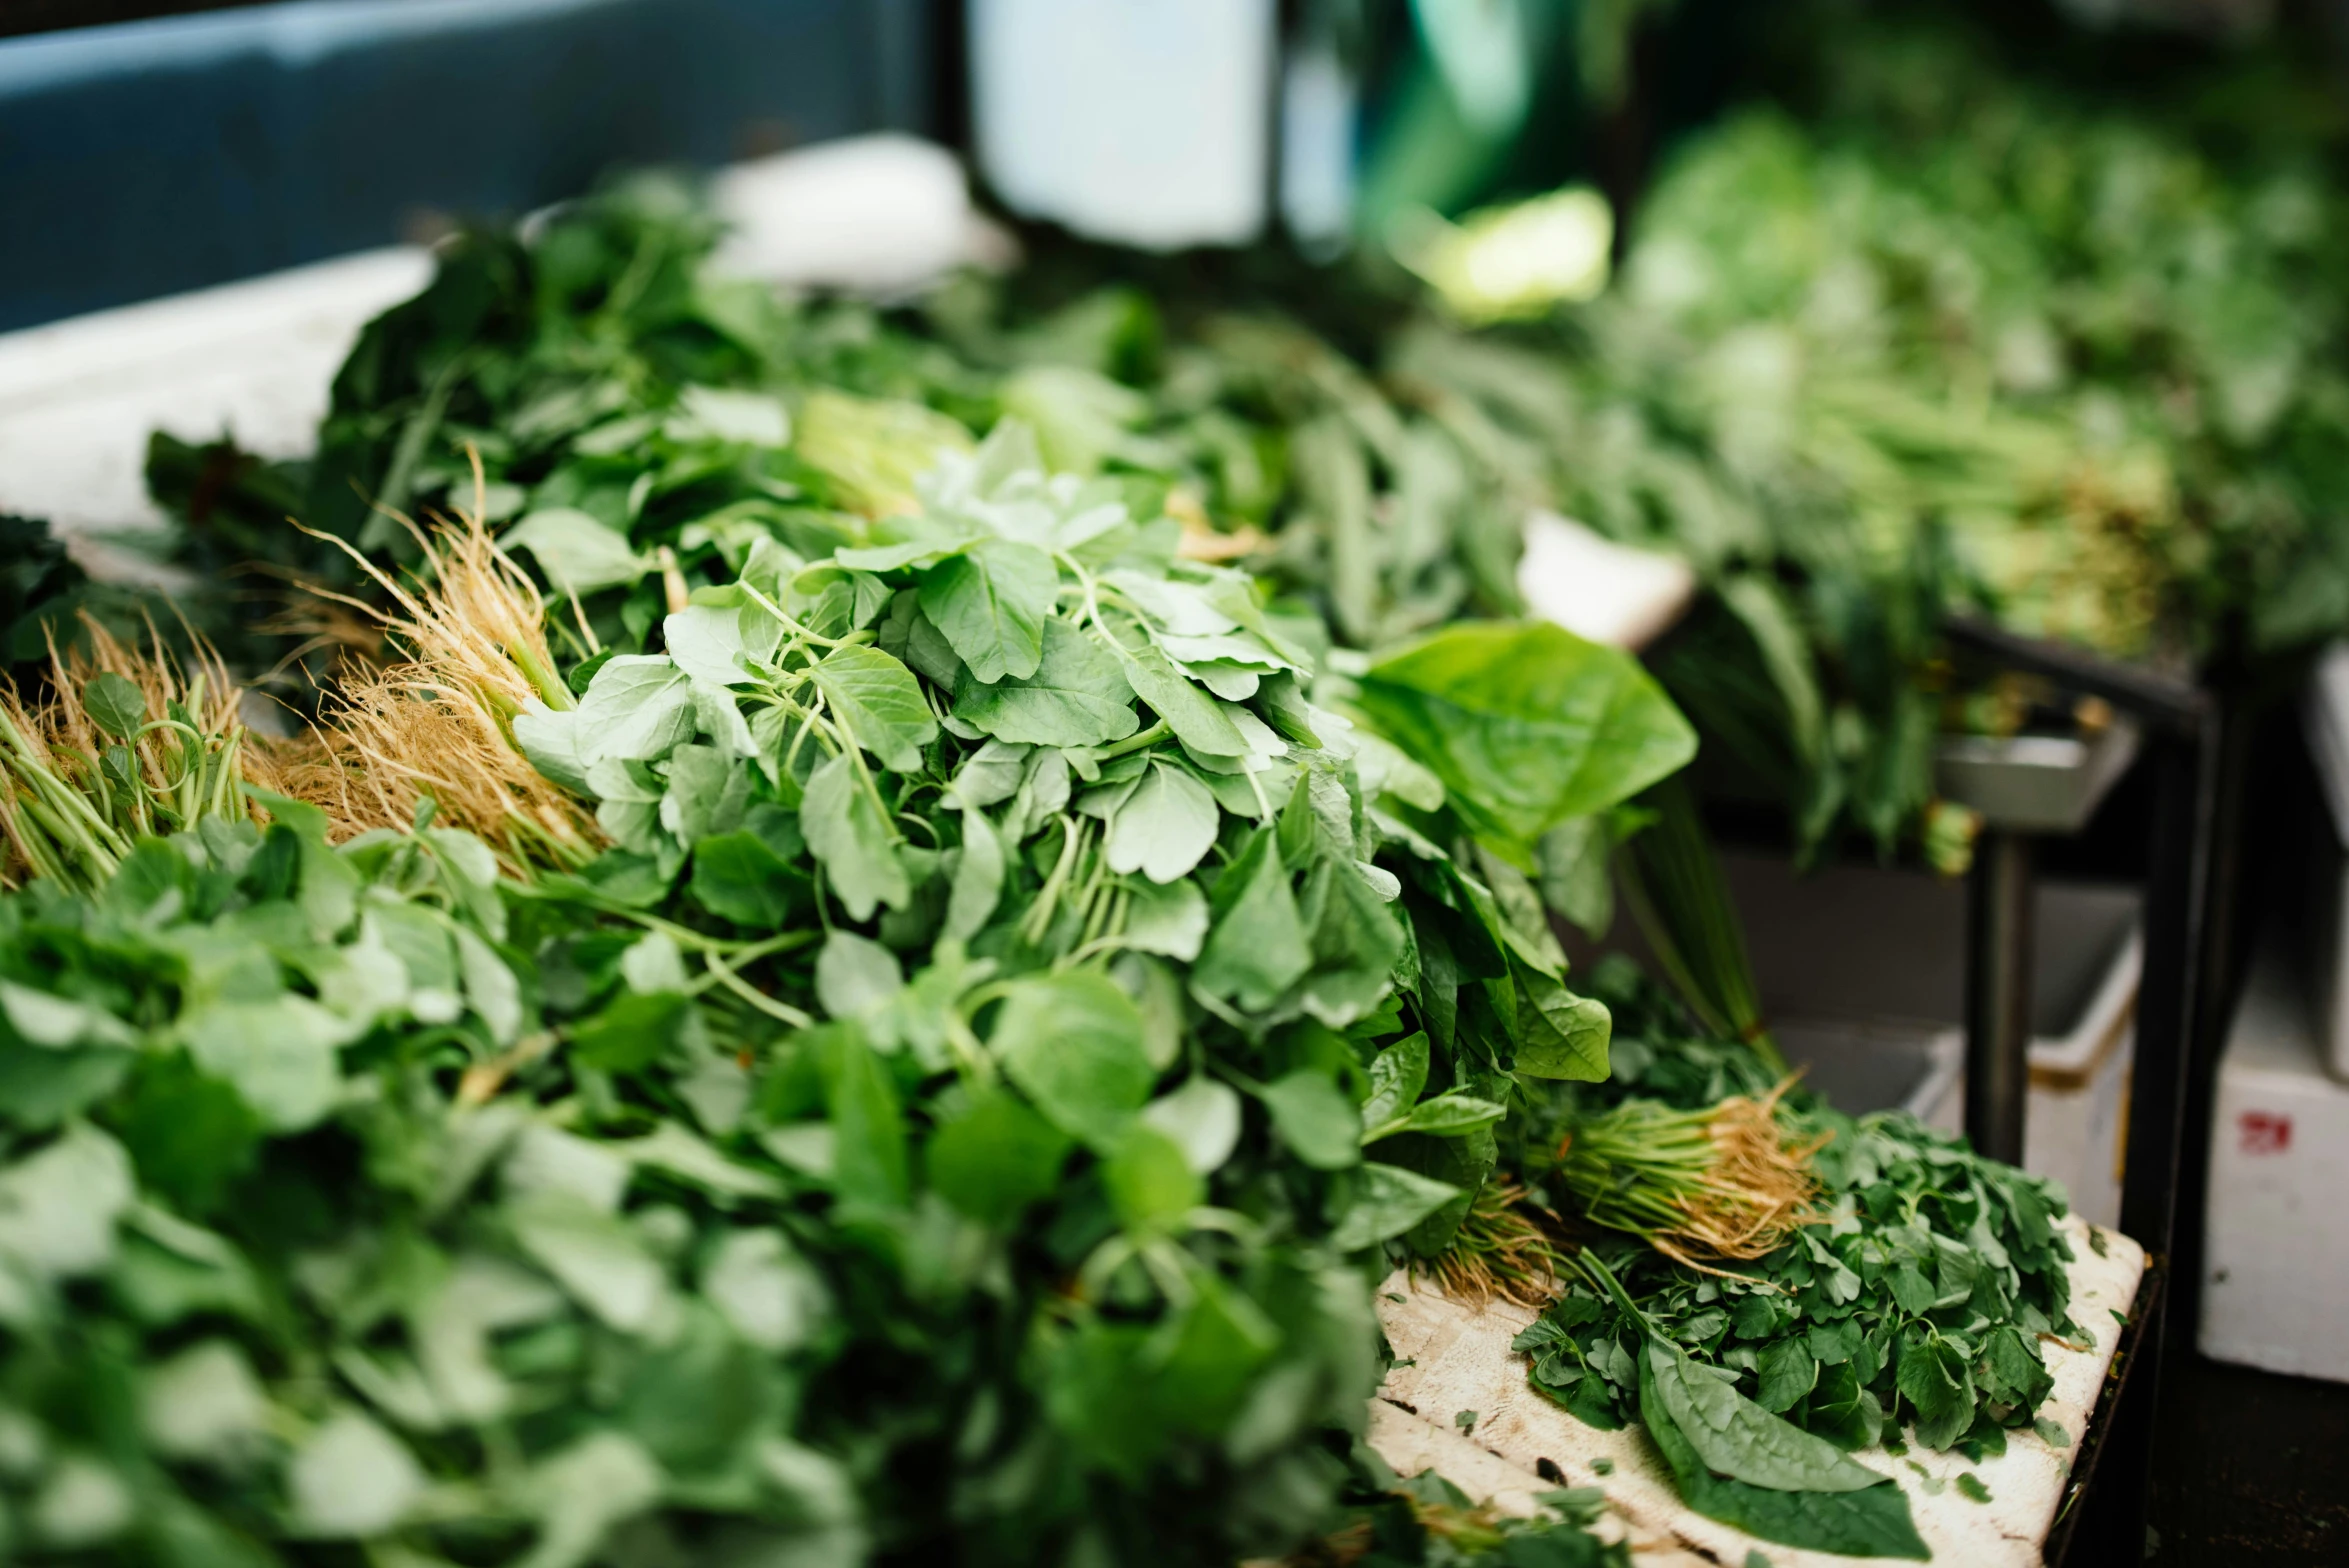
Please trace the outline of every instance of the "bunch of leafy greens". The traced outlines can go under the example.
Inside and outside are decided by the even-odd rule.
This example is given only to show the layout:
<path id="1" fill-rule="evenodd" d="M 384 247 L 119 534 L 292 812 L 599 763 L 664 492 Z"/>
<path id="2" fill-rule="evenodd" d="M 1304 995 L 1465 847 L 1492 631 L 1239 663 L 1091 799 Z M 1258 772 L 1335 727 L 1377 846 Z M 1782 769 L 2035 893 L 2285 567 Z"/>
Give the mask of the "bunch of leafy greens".
<path id="1" fill-rule="evenodd" d="M 1792 1137 L 1828 1139 L 1813 1156 L 1825 1219 L 1761 1260 L 1726 1274 L 1680 1265 L 1631 1240 L 1593 1242 L 1589 1250 L 1608 1277 L 1565 1280 L 1563 1294 L 1518 1340 L 1536 1386 L 1588 1422 L 1610 1428 L 1636 1414 L 1649 1421 L 1648 1359 L 1658 1345 L 1810 1434 L 1847 1450 L 1883 1443 L 1897 1450 L 1904 1428 L 1931 1449 L 1957 1448 L 1975 1457 L 2004 1452 L 2007 1429 L 2031 1425 L 2052 1386 L 2040 1340 L 2080 1337 L 2068 1315 L 2070 1243 L 2058 1226 L 2065 1205 L 2051 1184 L 1981 1158 L 1901 1112 L 1847 1118 L 1817 1102 L 1792 1099 L 1780 1109 Z M 1605 1086 L 1560 1095 L 1519 1122 L 1528 1168 L 1551 1132 L 1591 1105 L 1652 1103 L 1686 1109 L 1769 1088 L 1767 1074 L 1741 1045 L 1679 1038 L 1670 1008 L 1646 982 L 1612 962 L 1594 981 L 1618 1018 L 1613 1077 Z M 1713 1512 L 1678 1460 L 1671 1460 L 1692 1505 Z"/>
<path id="2" fill-rule="evenodd" d="M 1130 513 L 1114 487 L 1043 475 L 1011 428 L 923 482 L 923 503 L 816 555 L 762 535 L 739 577 L 662 618 L 659 654 L 600 654 L 573 672 L 574 706 L 534 705 L 512 727 L 550 776 L 590 797 L 615 847 L 586 868 L 506 882 L 479 841 L 430 824 L 329 844 L 321 812 L 262 793 L 272 826 L 218 816 L 134 846 L 93 894 L 43 878 L 0 904 L 0 1188 L 6 1521 L 29 1552 L 119 1560 L 240 1563 L 364 1548 L 475 1562 L 907 1560 L 950 1541 L 969 1560 L 1227 1560 L 1329 1526 L 1379 1361 L 1368 1288 L 1404 1235 L 1439 1246 L 1493 1163 L 1493 1127 L 1530 1081 L 1605 1074 L 1606 1012 L 1571 993 L 1521 863 L 1561 816 L 1604 809 L 1687 758 L 1688 731 L 1636 666 L 1546 628 L 1474 626 L 1330 679 L 1238 573 L 1175 561 L 1173 520 Z M 1434 1529 L 1423 1510 L 1380 1549 L 1515 1559 L 1535 1535 Z M 1554 1551 L 1597 1551 L 1570 1525 L 1541 1536 Z"/>
<path id="3" fill-rule="evenodd" d="M 1640 1311 L 1604 1264 L 1587 1255 L 1577 1260 L 1580 1272 L 1611 1296 L 1637 1337 L 1628 1359 L 1636 1362 L 1639 1418 L 1692 1508 L 1768 1541 L 1843 1555 L 1925 1560 L 1932 1554 L 1917 1534 L 1905 1494 L 1890 1478 L 1859 1464 L 1833 1442 L 1802 1430 L 1757 1404 L 1667 1336 Z"/>
<path id="4" fill-rule="evenodd" d="M 1783 800 L 1809 850 L 1849 828 L 1956 863 L 1965 845 L 1934 793 L 1931 746 L 1945 725 L 2011 729 L 2018 704 L 1950 689 L 1938 628 L 1958 608 L 2125 656 L 2180 661 L 2237 642 L 2300 645 L 2349 619 L 2349 559 L 2328 520 L 2343 509 L 2341 293 L 2324 264 L 2341 221 L 2303 141 L 2221 159 L 2184 124 L 2031 85 L 1945 34 L 1844 29 L 1811 121 L 1755 110 L 1691 138 L 1643 206 L 1628 266 L 1606 297 L 1547 322 L 1473 333 L 1444 322 L 1391 271 L 1308 272 L 1252 257 L 1217 270 L 1048 243 L 1011 279 L 960 278 L 908 311 L 789 301 L 705 265 L 716 224 L 680 187 L 639 180 L 566 210 L 532 238 L 475 233 L 451 249 L 432 288 L 371 327 L 340 378 L 315 461 L 281 466 L 157 439 L 150 479 L 217 557 L 283 557 L 283 513 L 388 551 L 400 532 L 366 507 L 446 503 L 473 442 L 490 469 L 492 510 L 557 585 L 577 588 L 601 642 L 635 651 L 678 590 L 731 580 L 758 532 L 779 532 L 808 554 L 904 501 L 931 458 L 1010 414 L 1029 424 L 1056 470 L 1117 476 L 1145 511 L 1167 494 L 1200 553 L 1238 559 L 1309 601 L 1340 642 L 1368 649 L 1459 615 L 1513 612 L 1521 517 L 1543 503 L 1696 563 L 1712 591 L 1656 661 L 1668 686 L 1722 750 L 1706 784 Z M 331 579 L 338 557 L 294 564 Z"/>
<path id="5" fill-rule="evenodd" d="M 1786 799 L 1811 844 L 1847 820 L 1884 844 L 1932 822 L 1931 744 L 1940 727 L 2012 728 L 2013 703 L 1950 699 L 1937 626 L 1955 608 L 2120 657 L 2170 664 L 2287 649 L 2330 634 L 2349 617 L 2338 516 L 2349 497 L 2349 443 L 2342 438 L 2349 299 L 2330 265 L 2345 219 L 2308 140 L 2212 152 L 2170 94 L 2143 108 L 2031 83 L 1948 32 L 1845 30 L 1823 48 L 1821 107 L 1809 121 L 1752 108 L 1688 140 L 1644 203 L 1625 272 L 1608 296 L 1555 325 L 1576 386 L 1568 508 L 1614 536 L 1686 553 L 1717 591 L 1657 662 L 1659 675 L 1744 777 Z"/>

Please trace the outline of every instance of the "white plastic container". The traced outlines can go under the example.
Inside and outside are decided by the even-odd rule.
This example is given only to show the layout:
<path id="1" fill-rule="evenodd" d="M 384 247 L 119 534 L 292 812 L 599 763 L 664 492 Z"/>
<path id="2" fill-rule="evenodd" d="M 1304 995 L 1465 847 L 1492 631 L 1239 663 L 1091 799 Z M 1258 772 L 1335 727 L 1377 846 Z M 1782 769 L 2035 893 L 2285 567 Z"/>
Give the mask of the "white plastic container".
<path id="1" fill-rule="evenodd" d="M 1277 20 L 1272 0 L 974 0 L 968 13 L 974 122 L 981 166 L 1011 208 L 1106 240 L 1155 249 L 1242 244 L 1256 237 L 1265 223 Z"/>
<path id="2" fill-rule="evenodd" d="M 2221 1060 L 2212 1107 L 2212 1143 L 2199 1343 L 2206 1356 L 2280 1373 L 2349 1382 L 2349 1255 L 2349 1086 L 2328 1075 L 2286 951 L 2271 943 L 2257 954 Z"/>
<path id="3" fill-rule="evenodd" d="M 2310 835 L 2303 970 L 2309 1023 L 2313 1028 L 2315 1049 L 2331 1075 L 2349 1082 L 2349 966 L 2349 643 L 2337 642 L 2327 649 L 2310 677 L 2302 698 L 2302 727 L 2324 807 L 2324 831 Z"/>

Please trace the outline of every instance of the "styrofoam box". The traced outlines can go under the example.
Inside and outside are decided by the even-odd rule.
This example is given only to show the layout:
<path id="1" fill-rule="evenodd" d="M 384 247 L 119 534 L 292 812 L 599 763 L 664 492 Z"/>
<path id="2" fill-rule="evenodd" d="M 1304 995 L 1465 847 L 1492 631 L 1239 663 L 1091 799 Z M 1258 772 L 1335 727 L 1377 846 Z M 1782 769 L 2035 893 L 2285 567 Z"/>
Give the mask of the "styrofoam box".
<path id="1" fill-rule="evenodd" d="M 2212 1109 L 2213 1125 L 2199 1344 L 2213 1358 L 2282 1373 L 2349 1382 L 2349 1316 L 2341 1307 L 2349 1282 L 2349 1088 L 2325 1073 L 2300 987 L 2281 943 L 2268 943 L 2257 954 L 2222 1057 Z"/>
<path id="2" fill-rule="evenodd" d="M 2314 836 L 2307 864 L 2305 981 L 2317 1049 L 2332 1075 L 2349 1081 L 2349 935 L 2349 777 L 2349 643 L 2336 642 L 2326 650 L 2310 677 L 2302 696 L 2302 730 L 2318 781 L 2330 832 Z"/>

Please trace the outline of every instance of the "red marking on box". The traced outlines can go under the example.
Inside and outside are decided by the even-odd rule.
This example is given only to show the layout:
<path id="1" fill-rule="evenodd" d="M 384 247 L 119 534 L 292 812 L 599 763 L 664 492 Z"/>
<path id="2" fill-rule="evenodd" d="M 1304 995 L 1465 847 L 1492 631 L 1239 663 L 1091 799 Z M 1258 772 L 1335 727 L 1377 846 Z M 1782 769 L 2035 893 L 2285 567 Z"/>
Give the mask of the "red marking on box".
<path id="1" fill-rule="evenodd" d="M 2246 1154 L 2263 1156 L 2287 1153 L 2290 1147 L 2293 1128 L 2293 1118 L 2287 1114 L 2262 1111 L 2250 1111 L 2240 1114 L 2238 1122 L 2240 1151 Z"/>

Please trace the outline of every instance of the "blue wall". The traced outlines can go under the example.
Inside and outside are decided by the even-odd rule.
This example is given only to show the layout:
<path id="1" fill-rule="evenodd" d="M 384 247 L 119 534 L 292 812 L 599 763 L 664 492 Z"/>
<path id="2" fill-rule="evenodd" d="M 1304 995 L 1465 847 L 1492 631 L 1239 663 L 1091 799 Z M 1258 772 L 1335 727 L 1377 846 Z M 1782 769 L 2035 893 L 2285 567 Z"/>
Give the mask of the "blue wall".
<path id="1" fill-rule="evenodd" d="M 399 240 L 422 212 L 507 216 L 581 190 L 617 164 L 709 162 L 881 127 L 928 130 L 927 6 L 920 0 L 301 0 L 297 2 L 0 42 L 0 330 L 223 281 Z"/>

